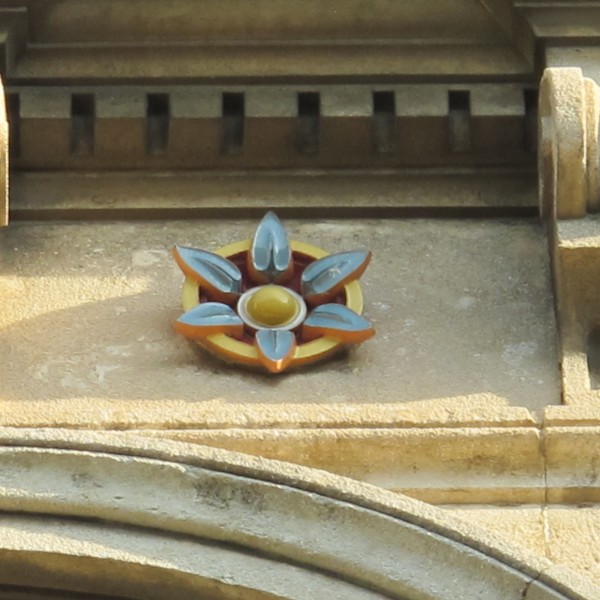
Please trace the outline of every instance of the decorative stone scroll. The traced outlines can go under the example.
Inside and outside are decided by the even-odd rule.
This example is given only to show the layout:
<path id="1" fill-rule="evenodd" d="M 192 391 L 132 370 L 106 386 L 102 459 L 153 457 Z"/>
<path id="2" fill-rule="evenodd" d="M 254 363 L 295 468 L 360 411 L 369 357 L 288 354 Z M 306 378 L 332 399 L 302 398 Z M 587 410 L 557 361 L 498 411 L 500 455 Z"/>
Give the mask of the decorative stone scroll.
<path id="1" fill-rule="evenodd" d="M 600 211 L 600 156 L 598 138 L 600 111 L 600 89 L 592 79 L 584 77 L 581 68 L 552 68 L 546 70 L 541 82 L 540 95 L 540 127 L 539 170 L 542 215 L 554 215 L 559 219 L 584 217 L 588 212 Z"/>
<path id="2" fill-rule="evenodd" d="M 540 207 L 548 226 L 554 284 L 556 312 L 559 326 L 562 380 L 562 397 L 564 404 L 597 406 L 600 399 L 598 358 L 600 322 L 600 227 L 597 213 L 600 209 L 600 149 L 599 145 L 600 89 L 594 80 L 584 77 L 581 68 L 547 68 L 541 82 L 539 105 L 539 126 L 540 130 L 539 153 Z"/>

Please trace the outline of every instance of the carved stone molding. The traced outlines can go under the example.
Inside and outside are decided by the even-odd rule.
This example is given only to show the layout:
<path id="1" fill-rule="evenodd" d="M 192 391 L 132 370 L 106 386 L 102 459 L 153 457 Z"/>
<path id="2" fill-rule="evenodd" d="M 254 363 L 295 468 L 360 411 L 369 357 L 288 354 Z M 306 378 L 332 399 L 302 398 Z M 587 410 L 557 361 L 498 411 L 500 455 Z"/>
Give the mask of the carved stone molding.
<path id="1" fill-rule="evenodd" d="M 302 467 L 199 446 L 105 434 L 62 432 L 50 434 L 5 430 L 0 433 L 0 598 L 5 585 L 77 593 L 136 598 L 194 598 L 203 597 L 301 600 L 317 597 L 365 599 L 469 599 L 591 600 L 598 597 L 598 590 L 575 573 L 499 540 L 441 510 L 358 482 Z"/>

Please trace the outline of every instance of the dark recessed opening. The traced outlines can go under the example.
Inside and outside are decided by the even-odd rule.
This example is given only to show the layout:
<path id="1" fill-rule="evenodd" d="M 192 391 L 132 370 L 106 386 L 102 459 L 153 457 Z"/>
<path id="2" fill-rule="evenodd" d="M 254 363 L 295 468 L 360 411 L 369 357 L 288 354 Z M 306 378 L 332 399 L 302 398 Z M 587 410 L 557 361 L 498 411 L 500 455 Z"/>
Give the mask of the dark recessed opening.
<path id="1" fill-rule="evenodd" d="M 90 155 L 94 153 L 95 135 L 95 98 L 93 94 L 82 94 L 71 94 L 71 138 L 70 149 L 72 154 L 82 156 Z"/>
<path id="2" fill-rule="evenodd" d="M 9 125 L 9 150 L 12 156 L 16 157 L 20 156 L 20 97 L 18 93 L 9 93 L 7 97 L 7 106 Z"/>
<path id="3" fill-rule="evenodd" d="M 383 154 L 393 152 L 395 144 L 396 117 L 395 100 L 395 94 L 391 91 L 378 91 L 373 93 L 373 124 L 374 144 L 376 152 Z"/>
<path id="4" fill-rule="evenodd" d="M 223 93 L 222 98 L 222 149 L 225 154 L 238 154 L 242 152 L 244 143 L 245 117 L 245 98 L 243 93 Z"/>
<path id="5" fill-rule="evenodd" d="M 470 113 L 470 92 L 465 90 L 451 90 L 448 94 L 448 103 L 450 112 L 465 112 Z"/>
<path id="6" fill-rule="evenodd" d="M 448 92 L 448 109 L 449 131 L 449 147 L 452 152 L 468 152 L 471 148 L 471 131 L 470 122 L 471 118 L 470 95 L 470 91 L 460 90 L 452 90 Z"/>
<path id="7" fill-rule="evenodd" d="M 523 96 L 525 113 L 524 124 L 524 146 L 527 151 L 534 154 L 537 150 L 537 127 L 538 105 L 538 90 L 533 88 L 523 89 Z"/>
<path id="8" fill-rule="evenodd" d="M 317 92 L 302 92 L 297 95 L 298 120 L 297 135 L 297 147 L 299 152 L 303 154 L 314 154 L 318 152 L 319 140 L 320 116 L 320 94 Z"/>
<path id="9" fill-rule="evenodd" d="M 317 92 L 302 92 L 297 95 L 298 110 L 298 114 L 301 118 L 305 116 L 312 117 L 319 117 L 320 113 L 320 94 Z"/>
<path id="10" fill-rule="evenodd" d="M 587 354 L 589 377 L 590 385 L 591 389 L 600 389 L 600 325 L 592 329 L 588 337 L 587 344 Z"/>
<path id="11" fill-rule="evenodd" d="M 146 111 L 146 149 L 148 154 L 155 155 L 161 155 L 166 153 L 168 149 L 169 137 L 170 107 L 170 99 L 168 94 L 157 94 L 147 94 Z"/>

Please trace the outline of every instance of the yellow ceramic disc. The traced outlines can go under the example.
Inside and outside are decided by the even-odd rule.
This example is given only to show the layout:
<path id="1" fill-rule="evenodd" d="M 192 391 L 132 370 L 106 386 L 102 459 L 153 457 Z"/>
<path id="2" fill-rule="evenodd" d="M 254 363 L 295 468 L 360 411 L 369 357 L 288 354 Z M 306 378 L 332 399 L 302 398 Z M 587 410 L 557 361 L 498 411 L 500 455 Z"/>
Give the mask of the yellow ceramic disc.
<path id="1" fill-rule="evenodd" d="M 256 291 L 249 299 L 246 306 L 247 313 L 254 321 L 263 326 L 268 327 L 276 327 L 285 325 L 293 321 L 300 309 L 299 305 L 295 297 L 287 290 L 284 287 L 276 285 L 267 285 Z"/>

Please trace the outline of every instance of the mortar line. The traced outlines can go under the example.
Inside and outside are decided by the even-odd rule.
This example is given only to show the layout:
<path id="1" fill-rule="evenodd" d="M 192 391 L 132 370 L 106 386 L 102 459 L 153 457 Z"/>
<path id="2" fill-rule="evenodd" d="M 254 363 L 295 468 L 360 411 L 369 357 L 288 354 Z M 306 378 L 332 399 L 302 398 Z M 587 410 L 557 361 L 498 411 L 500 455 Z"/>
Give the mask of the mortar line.
<path id="1" fill-rule="evenodd" d="M 540 451 L 542 459 L 543 469 L 543 502 L 541 512 L 542 524 L 544 543 L 544 554 L 547 559 L 552 560 L 550 549 L 551 545 L 550 542 L 551 532 L 548 517 L 548 505 L 549 501 L 548 478 L 547 444 L 546 429 L 546 422 L 543 418 L 540 425 Z"/>

